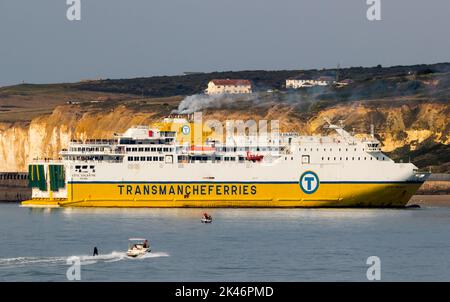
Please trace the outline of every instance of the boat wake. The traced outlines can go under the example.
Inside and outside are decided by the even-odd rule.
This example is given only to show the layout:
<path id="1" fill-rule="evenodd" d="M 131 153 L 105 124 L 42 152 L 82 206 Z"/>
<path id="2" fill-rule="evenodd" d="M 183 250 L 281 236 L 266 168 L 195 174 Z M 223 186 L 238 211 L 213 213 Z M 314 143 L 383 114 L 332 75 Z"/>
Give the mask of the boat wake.
<path id="1" fill-rule="evenodd" d="M 83 255 L 75 255 L 67 257 L 27 257 L 5 258 L 0 258 L 0 269 L 5 268 L 29 266 L 40 265 L 71 265 L 79 261 L 79 265 L 89 265 L 99 263 L 108 263 L 120 261 L 125 260 L 139 260 L 151 258 L 168 257 L 169 254 L 162 252 L 152 252 L 137 258 L 131 258 L 127 256 L 125 252 L 118 252 L 114 251 L 108 254 L 101 254 L 97 256 Z"/>

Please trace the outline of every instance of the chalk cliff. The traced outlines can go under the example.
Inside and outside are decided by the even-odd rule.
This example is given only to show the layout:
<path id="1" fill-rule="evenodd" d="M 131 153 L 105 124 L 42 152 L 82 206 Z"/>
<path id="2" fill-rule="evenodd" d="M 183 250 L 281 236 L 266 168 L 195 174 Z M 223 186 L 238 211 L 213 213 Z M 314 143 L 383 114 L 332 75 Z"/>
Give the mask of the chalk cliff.
<path id="1" fill-rule="evenodd" d="M 449 121 L 450 111 L 448 103 L 442 102 L 393 102 L 379 101 L 363 102 L 355 101 L 351 102 L 339 103 L 314 110 L 304 111 L 291 104 L 273 103 L 255 108 L 252 104 L 204 110 L 203 119 L 215 119 L 224 121 L 228 119 L 244 120 L 251 119 L 279 120 L 282 131 L 296 131 L 302 134 L 324 134 L 328 131 L 323 128 L 325 116 L 334 121 L 343 120 L 347 130 L 357 133 L 369 132 L 370 124 L 374 124 L 375 131 L 382 142 L 384 151 L 389 152 L 401 149 L 413 151 L 424 144 L 450 145 L 450 128 Z M 147 125 L 158 120 L 172 110 L 176 109 L 176 105 L 152 106 L 142 106 L 121 104 L 116 106 L 105 108 L 99 105 L 94 109 L 87 109 L 77 105 L 64 105 L 56 107 L 51 114 L 37 117 L 28 122 L 0 123 L 0 171 L 26 171 L 28 162 L 35 158 L 58 158 L 58 152 L 67 146 L 70 139 L 109 138 L 115 133 L 119 133 L 134 125 Z M 431 160 L 428 165 L 439 165 Z"/>

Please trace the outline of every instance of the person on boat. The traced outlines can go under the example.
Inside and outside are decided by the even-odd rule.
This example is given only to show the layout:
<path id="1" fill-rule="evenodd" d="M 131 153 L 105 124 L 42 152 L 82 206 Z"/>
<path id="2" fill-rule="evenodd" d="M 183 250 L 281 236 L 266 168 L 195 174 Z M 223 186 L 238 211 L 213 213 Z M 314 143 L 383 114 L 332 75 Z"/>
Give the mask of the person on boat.
<path id="1" fill-rule="evenodd" d="M 143 248 L 148 248 L 148 242 L 146 239 L 143 244 Z"/>
<path id="2" fill-rule="evenodd" d="M 94 247 L 93 256 L 98 256 L 98 251 L 97 247 Z"/>

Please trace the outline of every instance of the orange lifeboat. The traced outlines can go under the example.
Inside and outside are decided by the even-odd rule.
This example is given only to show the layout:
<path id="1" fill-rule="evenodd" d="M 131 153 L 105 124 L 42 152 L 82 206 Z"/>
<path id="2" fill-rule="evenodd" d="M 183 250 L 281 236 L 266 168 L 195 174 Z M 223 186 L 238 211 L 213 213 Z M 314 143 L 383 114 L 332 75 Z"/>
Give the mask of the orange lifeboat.
<path id="1" fill-rule="evenodd" d="M 204 151 L 202 152 L 213 152 L 215 151 L 215 147 L 209 146 L 195 146 L 195 145 L 190 147 L 190 151 L 200 152 Z"/>

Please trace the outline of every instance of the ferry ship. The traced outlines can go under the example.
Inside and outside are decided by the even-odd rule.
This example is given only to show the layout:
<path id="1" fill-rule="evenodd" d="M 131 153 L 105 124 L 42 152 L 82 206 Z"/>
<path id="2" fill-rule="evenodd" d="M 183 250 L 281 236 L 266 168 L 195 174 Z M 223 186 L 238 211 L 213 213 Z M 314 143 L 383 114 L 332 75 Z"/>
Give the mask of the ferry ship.
<path id="1" fill-rule="evenodd" d="M 122 134 L 115 134 L 112 139 L 72 141 L 67 148 L 60 151 L 61 159 L 57 161 L 36 160 L 29 164 L 29 184 L 32 188 L 32 199 L 21 203 L 26 206 L 61 207 L 404 207 L 411 197 L 426 179 L 429 174 L 420 172 L 413 163 L 396 163 L 381 151 L 381 144 L 372 134 L 361 138 L 347 132 L 342 125 L 327 124 L 335 135 L 323 136 L 301 136 L 295 133 L 281 133 L 274 139 L 270 139 L 264 144 L 253 145 L 249 137 L 233 137 L 234 145 L 208 138 L 196 145 L 191 136 L 195 126 L 188 118 L 168 117 L 156 126 L 140 126 L 132 127 Z"/>

